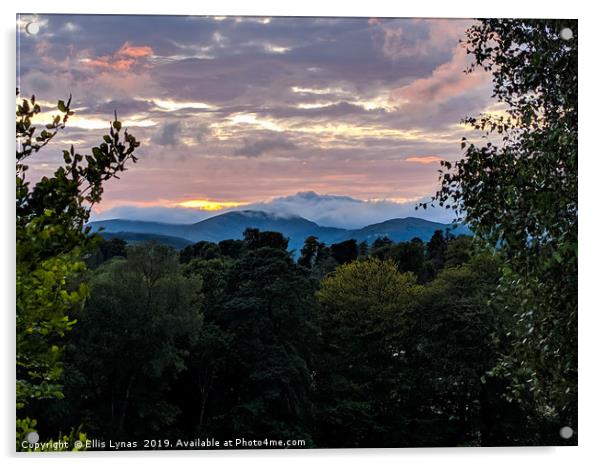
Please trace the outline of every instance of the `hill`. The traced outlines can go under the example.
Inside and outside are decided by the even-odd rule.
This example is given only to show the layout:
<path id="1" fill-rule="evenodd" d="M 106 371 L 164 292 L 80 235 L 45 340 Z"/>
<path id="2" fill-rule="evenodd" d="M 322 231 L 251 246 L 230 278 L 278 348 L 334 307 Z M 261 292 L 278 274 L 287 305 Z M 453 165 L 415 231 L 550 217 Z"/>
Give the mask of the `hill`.
<path id="1" fill-rule="evenodd" d="M 281 216 L 261 211 L 230 211 L 190 225 L 117 219 L 91 222 L 92 231 L 98 231 L 102 228 L 102 236 L 112 235 L 120 237 L 127 241 L 138 241 L 146 236 L 150 239 L 163 236 L 167 244 L 175 239 L 183 240 L 187 244 L 203 240 L 217 242 L 227 239 L 240 239 L 246 228 L 257 228 L 264 231 L 277 231 L 289 238 L 289 248 L 299 250 L 306 238 L 312 234 L 327 244 L 335 243 L 349 239 L 372 242 L 378 237 L 388 237 L 395 242 L 408 241 L 415 237 L 428 241 L 436 230 L 449 230 L 455 234 L 470 234 L 469 229 L 463 225 L 456 228 L 451 224 L 445 224 L 412 217 L 393 219 L 354 230 L 321 226 L 300 216 Z"/>
<path id="2" fill-rule="evenodd" d="M 183 238 L 165 235 L 146 233 L 137 233 L 124 231 L 126 232 L 100 232 L 101 236 L 106 239 L 119 238 L 129 243 L 147 242 L 152 241 L 169 245 L 178 250 L 182 249 L 185 247 L 194 243 Z"/>
<path id="3" fill-rule="evenodd" d="M 471 235 L 470 230 L 464 225 L 445 224 L 412 217 L 387 220 L 387 221 L 367 226 L 358 230 L 349 231 L 349 238 L 354 238 L 360 241 L 367 241 L 369 244 L 379 237 L 387 237 L 395 242 L 408 241 L 415 237 L 428 241 L 436 230 L 440 230 L 444 231 L 449 229 L 451 233 L 457 235 L 464 234 Z"/>

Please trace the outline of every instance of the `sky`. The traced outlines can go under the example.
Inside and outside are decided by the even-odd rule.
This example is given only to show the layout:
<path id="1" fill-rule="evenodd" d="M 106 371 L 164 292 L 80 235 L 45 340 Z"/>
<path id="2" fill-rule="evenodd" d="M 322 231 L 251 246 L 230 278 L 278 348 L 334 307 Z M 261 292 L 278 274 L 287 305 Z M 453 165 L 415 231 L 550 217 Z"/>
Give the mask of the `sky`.
<path id="1" fill-rule="evenodd" d="M 466 116 L 500 111 L 491 95 L 491 77 L 484 72 L 464 73 L 471 59 L 459 42 L 472 19 L 421 19 L 47 15 L 17 17 L 18 84 L 24 96 L 35 94 L 44 111 L 39 121 L 49 121 L 53 104 L 72 95 L 74 114 L 60 138 L 29 162 L 31 180 L 51 174 L 61 160 L 61 150 L 73 143 L 82 154 L 101 142 L 114 112 L 141 144 L 138 162 L 118 179 L 107 182 L 102 202 L 94 208 L 93 218 L 127 218 L 189 223 L 232 209 L 259 208 L 277 213 L 301 215 L 326 226 L 356 227 L 396 217 L 415 216 L 447 222 L 454 215 L 443 209 L 413 210 L 417 202 L 429 198 L 437 190 L 439 161 L 460 159 L 460 141 L 463 136 L 476 137 L 461 121 Z M 34 21 L 40 29 L 34 36 L 24 27 Z"/>

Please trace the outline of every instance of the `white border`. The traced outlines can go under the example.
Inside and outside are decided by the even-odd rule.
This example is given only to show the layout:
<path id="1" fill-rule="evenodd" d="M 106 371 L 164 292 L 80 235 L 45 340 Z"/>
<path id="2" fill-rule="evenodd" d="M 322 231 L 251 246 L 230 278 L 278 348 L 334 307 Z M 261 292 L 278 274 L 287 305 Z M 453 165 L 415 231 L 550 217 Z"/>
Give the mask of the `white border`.
<path id="1" fill-rule="evenodd" d="M 394 464 L 504 465 L 513 464 L 545 464 L 549 465 L 592 464 L 601 456 L 597 450 L 600 430 L 600 364 L 598 360 L 600 334 L 602 330 L 601 310 L 597 300 L 602 263 L 600 251 L 602 228 L 600 202 L 596 188 L 601 184 L 597 163 L 600 156 L 599 122 L 600 118 L 600 18 L 591 2 L 560 1 L 530 2 L 524 0 L 486 1 L 447 1 L 411 2 L 376 0 L 352 3 L 347 1 L 307 0 L 299 2 L 266 0 L 203 2 L 153 0 L 51 1 L 31 0 L 27 2 L 2 1 L 3 72 L 0 78 L 2 82 L 2 129 L 4 153 L 0 193 L 2 210 L 0 261 L 3 265 L 0 283 L 3 300 L 1 349 L 3 373 L 0 384 L 2 420 L 0 434 L 0 449 L 8 463 L 31 464 L 39 458 L 47 464 L 62 464 L 75 458 L 86 463 L 101 464 L 108 460 L 117 464 L 144 459 L 147 464 L 161 464 L 175 460 L 193 464 L 209 461 L 255 465 L 288 463 L 292 464 L 344 462 L 348 464 L 363 464 L 373 461 Z M 579 391 L 580 418 L 579 427 L 579 447 L 551 448 L 531 448 L 367 450 L 192 452 L 139 452 L 36 456 L 16 457 L 14 453 L 14 253 L 13 154 L 12 126 L 15 79 L 15 16 L 17 12 L 28 13 L 182 14 L 219 15 L 353 16 L 454 17 L 551 17 L 579 19 L 580 97 L 579 174 L 580 214 L 580 254 Z"/>

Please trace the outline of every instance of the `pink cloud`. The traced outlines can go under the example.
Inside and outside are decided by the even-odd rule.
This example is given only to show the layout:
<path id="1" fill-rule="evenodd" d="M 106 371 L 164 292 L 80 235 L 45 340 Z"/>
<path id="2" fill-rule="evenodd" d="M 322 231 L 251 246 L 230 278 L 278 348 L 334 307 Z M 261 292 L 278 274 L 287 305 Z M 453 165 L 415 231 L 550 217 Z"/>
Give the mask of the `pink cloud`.
<path id="1" fill-rule="evenodd" d="M 456 19 L 420 19 L 383 21 L 370 19 L 369 24 L 376 27 L 373 38 L 379 45 L 384 56 L 394 61 L 411 57 L 418 55 L 425 56 L 450 50 L 455 47 L 473 21 Z M 416 26 L 426 29 L 428 33 L 428 39 L 412 40 L 412 34 L 411 29 Z"/>
<path id="2" fill-rule="evenodd" d="M 131 45 L 127 40 L 118 51 L 116 55 L 120 56 L 124 56 L 134 58 L 138 58 L 150 56 L 154 54 L 153 49 L 149 46 L 135 46 Z"/>
<path id="3" fill-rule="evenodd" d="M 429 35 L 431 42 L 439 44 L 457 44 L 461 38 L 465 38 L 465 33 L 468 28 L 476 22 L 472 20 L 453 19 L 437 20 L 417 19 L 413 22 L 427 23 L 429 27 Z"/>
<path id="4" fill-rule="evenodd" d="M 107 69 L 112 69 L 120 71 L 127 71 L 131 66 L 135 64 L 135 60 L 131 59 L 117 59 L 115 60 L 110 57 L 102 56 L 97 58 L 89 60 L 85 62 L 88 66 L 90 66 Z"/>
<path id="5" fill-rule="evenodd" d="M 437 156 L 412 156 L 405 159 L 406 162 L 414 163 L 425 164 L 439 163 L 442 159 L 441 157 Z"/>
<path id="6" fill-rule="evenodd" d="M 436 68 L 429 77 L 418 79 L 402 87 L 392 90 L 391 95 L 393 100 L 403 104 L 408 103 L 441 102 L 479 87 L 489 81 L 490 77 L 481 69 L 468 74 L 463 71 L 468 68 L 471 58 L 466 52 L 464 48 L 459 45 L 454 50 L 452 59 Z"/>
<path id="7" fill-rule="evenodd" d="M 141 60 L 153 54 L 153 49 L 149 46 L 134 46 L 126 41 L 116 53 L 112 56 L 107 55 L 98 57 L 85 61 L 86 65 L 88 66 L 119 71 L 127 71 L 134 65 L 141 63 Z"/>

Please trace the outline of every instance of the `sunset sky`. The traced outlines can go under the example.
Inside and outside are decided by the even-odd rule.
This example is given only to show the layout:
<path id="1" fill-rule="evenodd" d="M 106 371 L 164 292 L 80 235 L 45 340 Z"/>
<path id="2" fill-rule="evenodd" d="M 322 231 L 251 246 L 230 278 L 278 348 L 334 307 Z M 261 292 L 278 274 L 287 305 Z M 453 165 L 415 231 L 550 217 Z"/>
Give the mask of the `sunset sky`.
<path id="1" fill-rule="evenodd" d="M 126 216 L 171 221 L 203 218 L 233 208 L 287 209 L 316 221 L 341 226 L 412 214 L 443 221 L 450 215 L 437 210 L 413 213 L 415 203 L 436 191 L 439 161 L 460 158 L 460 139 L 469 132 L 459 121 L 465 116 L 498 111 L 491 97 L 491 77 L 483 73 L 464 74 L 470 58 L 458 43 L 471 20 L 434 20 L 355 18 L 295 18 L 139 16 L 23 15 L 18 18 L 18 84 L 26 96 L 35 93 L 43 107 L 72 95 L 75 113 L 60 139 L 29 163 L 32 178 L 51 173 L 60 159 L 60 150 L 72 143 L 81 153 L 98 143 L 114 111 L 142 144 L 139 151 L 140 160 L 119 179 L 108 182 L 102 203 L 95 210 L 95 218 Z M 36 35 L 29 35 L 23 26 L 35 20 L 40 28 Z M 357 212 L 363 218 L 349 221 L 350 212 Z"/>

